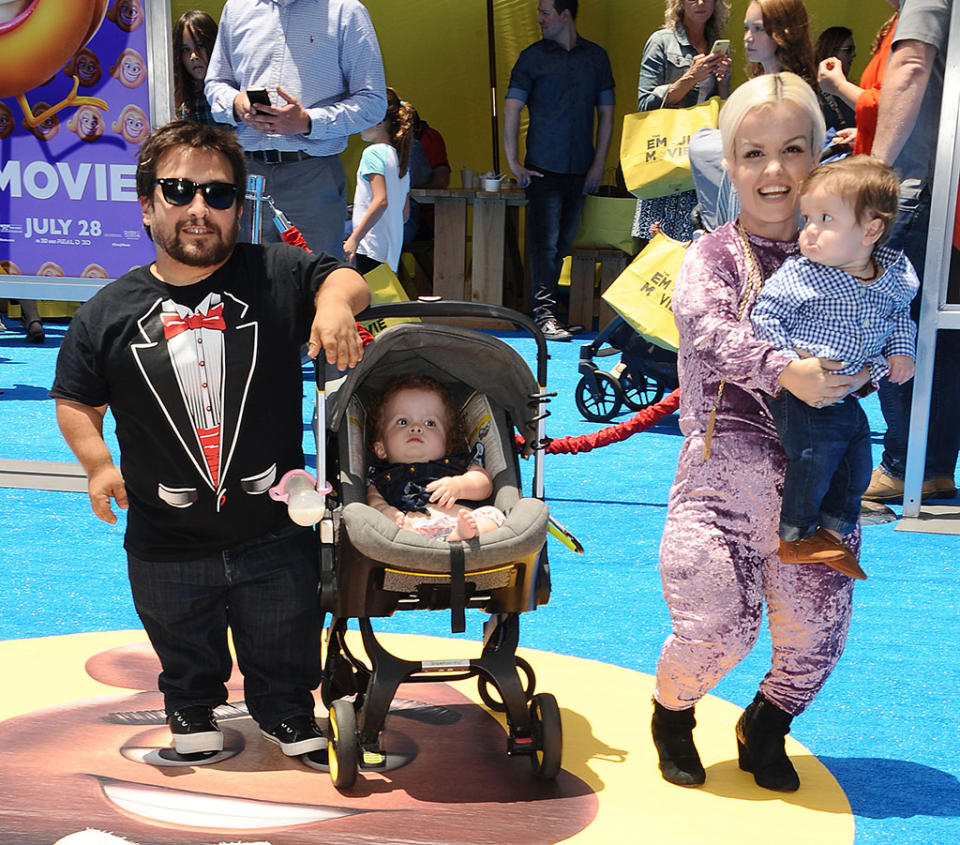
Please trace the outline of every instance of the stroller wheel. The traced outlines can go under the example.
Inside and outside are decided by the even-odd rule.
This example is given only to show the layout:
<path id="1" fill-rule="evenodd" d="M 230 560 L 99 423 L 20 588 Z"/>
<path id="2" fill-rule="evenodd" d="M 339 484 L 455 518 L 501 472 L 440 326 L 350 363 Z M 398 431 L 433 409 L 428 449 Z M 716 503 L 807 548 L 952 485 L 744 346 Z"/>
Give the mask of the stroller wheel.
<path id="1" fill-rule="evenodd" d="M 642 374 L 635 374 L 628 368 L 619 376 L 619 382 L 622 389 L 625 404 L 634 411 L 639 411 L 659 401 L 663 397 L 664 391 L 663 385 L 656 381 L 649 379 Z"/>
<path id="2" fill-rule="evenodd" d="M 352 702 L 340 699 L 335 701 L 329 712 L 330 735 L 328 747 L 329 770 L 334 786 L 338 789 L 350 789 L 354 784 L 357 777 L 359 761 L 358 742 L 356 731 L 356 717 Z"/>
<path id="3" fill-rule="evenodd" d="M 490 710 L 497 712 L 505 712 L 507 708 L 499 697 L 495 698 L 491 694 L 491 688 L 496 692 L 496 687 L 489 682 L 485 676 L 481 675 L 478 678 L 478 692 L 481 699 Z M 516 656 L 515 660 L 517 668 L 524 676 L 523 690 L 526 700 L 530 700 L 536 681 L 534 672 L 530 664 L 523 657 Z"/>
<path id="4" fill-rule="evenodd" d="M 554 780 L 561 769 L 562 755 L 562 726 L 559 708 L 555 697 L 549 693 L 539 693 L 533 697 L 530 704 L 531 728 L 536 750 L 530 757 L 535 777 L 542 780 Z"/>
<path id="5" fill-rule="evenodd" d="M 593 422 L 608 422 L 616 415 L 620 408 L 623 396 L 620 385 L 616 379 L 608 373 L 599 370 L 581 378 L 576 387 L 575 400 L 577 408 L 586 419 Z"/>

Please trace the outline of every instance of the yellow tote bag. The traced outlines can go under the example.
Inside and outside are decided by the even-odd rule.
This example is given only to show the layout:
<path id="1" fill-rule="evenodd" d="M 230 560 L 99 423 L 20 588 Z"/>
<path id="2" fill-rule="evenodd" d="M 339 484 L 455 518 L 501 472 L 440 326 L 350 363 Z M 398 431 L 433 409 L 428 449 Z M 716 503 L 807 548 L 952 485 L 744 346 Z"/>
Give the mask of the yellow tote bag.
<path id="1" fill-rule="evenodd" d="M 718 96 L 697 105 L 686 108 L 664 108 L 625 115 L 621 137 L 620 160 L 627 189 L 637 197 L 643 199 L 665 196 L 692 189 L 693 184 L 688 155 L 690 138 L 698 129 L 712 127 L 716 129 L 721 101 Z"/>
<path id="2" fill-rule="evenodd" d="M 410 301 L 394 272 L 385 264 L 381 264 L 364 276 L 371 293 L 371 305 Z M 374 336 L 389 326 L 399 323 L 410 322 L 421 322 L 416 318 L 388 318 L 365 321 L 361 324 Z"/>
<path id="3" fill-rule="evenodd" d="M 674 351 L 678 350 L 679 338 L 671 307 L 674 283 L 688 244 L 668 237 L 658 232 L 624 271 L 602 295 L 603 299 L 643 337 L 659 346 Z"/>
<path id="4" fill-rule="evenodd" d="M 634 252 L 634 241 L 631 231 L 636 208 L 636 201 L 630 198 L 585 195 L 578 229 L 573 242 L 573 247 L 596 248 L 615 248 L 631 254 Z"/>

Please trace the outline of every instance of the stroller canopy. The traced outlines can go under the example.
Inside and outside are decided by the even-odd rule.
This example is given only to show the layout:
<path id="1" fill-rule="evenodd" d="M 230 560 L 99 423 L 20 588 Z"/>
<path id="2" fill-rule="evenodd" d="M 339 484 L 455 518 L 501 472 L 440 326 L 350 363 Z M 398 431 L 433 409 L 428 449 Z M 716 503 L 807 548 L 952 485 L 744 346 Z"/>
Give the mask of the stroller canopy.
<path id="1" fill-rule="evenodd" d="M 454 387 L 459 384 L 484 393 L 497 405 L 505 409 L 527 443 L 532 444 L 536 436 L 536 403 L 531 399 L 539 394 L 539 385 L 523 358 L 507 344 L 494 336 L 462 328 L 429 323 L 403 323 L 387 328 L 365 349 L 364 358 L 337 389 L 335 399 L 328 404 L 327 428 L 338 432 L 351 396 L 357 391 L 364 404 L 398 375 L 412 372 L 429 375 Z"/>

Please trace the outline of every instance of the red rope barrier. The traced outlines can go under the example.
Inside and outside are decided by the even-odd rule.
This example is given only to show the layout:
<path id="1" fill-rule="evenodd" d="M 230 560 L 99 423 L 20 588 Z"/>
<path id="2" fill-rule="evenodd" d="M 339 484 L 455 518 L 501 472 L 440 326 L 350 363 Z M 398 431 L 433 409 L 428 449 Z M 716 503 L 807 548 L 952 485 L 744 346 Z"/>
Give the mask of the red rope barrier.
<path id="1" fill-rule="evenodd" d="M 677 410 L 680 400 L 679 387 L 657 403 L 649 406 L 640 411 L 631 419 L 586 435 L 561 437 L 550 440 L 545 450 L 546 454 L 576 454 L 622 441 L 653 426 L 661 419 Z M 518 435 L 518 443 L 523 444 Z"/>

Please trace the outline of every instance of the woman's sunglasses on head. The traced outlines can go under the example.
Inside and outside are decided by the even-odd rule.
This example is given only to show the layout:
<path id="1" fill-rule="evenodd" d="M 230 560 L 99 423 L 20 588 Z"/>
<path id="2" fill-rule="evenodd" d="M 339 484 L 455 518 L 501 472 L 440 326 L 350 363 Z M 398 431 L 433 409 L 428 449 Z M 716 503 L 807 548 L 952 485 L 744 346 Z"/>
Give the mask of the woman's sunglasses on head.
<path id="1" fill-rule="evenodd" d="M 216 210 L 227 210 L 233 203 L 238 193 L 238 188 L 236 184 L 218 181 L 199 183 L 183 178 L 162 178 L 156 180 L 154 184 L 160 186 L 164 199 L 170 204 L 176 206 L 185 206 L 191 202 L 197 191 L 200 191 L 206 204 Z"/>

